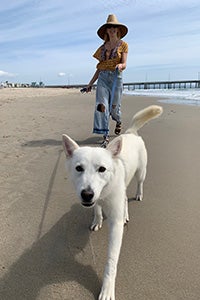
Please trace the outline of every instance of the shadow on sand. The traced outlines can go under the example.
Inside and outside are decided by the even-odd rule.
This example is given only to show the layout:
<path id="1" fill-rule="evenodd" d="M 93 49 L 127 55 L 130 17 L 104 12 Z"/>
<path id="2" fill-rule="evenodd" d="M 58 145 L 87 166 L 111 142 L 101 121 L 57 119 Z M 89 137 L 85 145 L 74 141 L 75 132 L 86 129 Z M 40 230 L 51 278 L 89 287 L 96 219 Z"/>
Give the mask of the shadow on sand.
<path id="1" fill-rule="evenodd" d="M 78 204 L 74 204 L 69 212 L 62 216 L 60 220 L 43 236 L 41 236 L 43 226 L 52 191 L 62 152 L 62 150 L 59 150 L 55 164 L 49 179 L 49 183 L 43 208 L 41 219 L 39 222 L 37 236 L 36 240 L 30 249 L 27 249 L 9 269 L 5 275 L 1 278 L 0 285 L 0 299 L 5 300 L 36 300 L 42 288 L 49 285 L 58 283 L 64 283 L 68 281 L 75 281 L 93 294 L 96 299 L 101 286 L 101 284 L 95 270 L 92 267 L 93 262 L 91 257 L 91 265 L 86 265 L 82 264 L 76 260 L 76 256 L 80 253 L 84 260 L 86 246 L 90 241 L 89 221 L 87 221 L 82 207 Z M 46 144 L 57 145 L 58 141 L 50 140 L 44 140 L 40 141 L 30 141 L 25 146 L 39 147 Z M 58 142 L 60 146 L 61 141 Z"/>
<path id="2" fill-rule="evenodd" d="M 60 140 L 50 139 L 36 140 L 28 141 L 22 144 L 22 147 L 37 147 L 54 146 L 62 146 L 62 137 Z M 77 145 L 83 146 L 87 145 L 94 146 L 99 146 L 101 143 L 103 139 L 103 137 L 101 136 L 92 136 L 94 137 L 90 137 L 84 140 L 77 140 L 75 141 L 79 144 Z M 112 138 L 115 136 L 109 136 Z"/>
<path id="3" fill-rule="evenodd" d="M 37 147 L 54 146 L 60 146 L 62 145 L 62 141 L 61 140 L 49 139 L 45 139 L 41 140 L 36 140 L 28 141 L 22 144 L 22 147 Z"/>
<path id="4" fill-rule="evenodd" d="M 42 140 L 36 140 L 28 141 L 22 144 L 22 147 L 38 147 L 55 146 L 62 146 L 62 139 L 58 140 L 52 139 L 44 139 Z M 76 141 L 80 146 L 97 144 L 97 145 L 101 143 L 102 139 L 101 137 L 101 139 L 98 137 L 91 137 L 84 140 Z"/>
<path id="5" fill-rule="evenodd" d="M 52 227 L 50 231 L 33 244 L 32 248 L 25 251 L 22 255 L 10 268 L 6 274 L 1 280 L 0 299 L 7 300 L 35 300 L 43 287 L 53 284 L 62 283 L 69 281 L 75 281 L 93 294 L 95 298 L 96 298 L 100 289 L 100 282 L 94 269 L 89 265 L 86 266 L 77 261 L 75 257 L 79 253 L 84 256 L 84 249 L 89 240 L 89 233 L 88 224 L 85 224 L 85 220 L 82 208 L 78 204 L 74 204 L 68 213 L 67 213 Z"/>

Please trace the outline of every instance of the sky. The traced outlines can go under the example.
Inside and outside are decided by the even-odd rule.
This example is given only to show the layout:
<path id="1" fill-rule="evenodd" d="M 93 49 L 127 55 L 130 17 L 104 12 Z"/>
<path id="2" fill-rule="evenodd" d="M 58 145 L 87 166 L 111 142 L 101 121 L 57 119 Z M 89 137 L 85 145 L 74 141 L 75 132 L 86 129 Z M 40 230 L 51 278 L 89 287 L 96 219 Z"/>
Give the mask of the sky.
<path id="1" fill-rule="evenodd" d="M 103 43 L 96 33 L 98 28 L 105 23 L 109 14 L 115 14 L 120 22 L 126 25 L 129 30 L 128 34 L 122 39 L 129 44 L 127 67 L 123 74 L 125 83 L 132 82 L 148 81 L 200 79 L 200 0 L 194 0 L 73 0 L 20 0 L 10 1 L 0 0 L 0 82 L 8 81 L 10 82 L 27 83 L 43 81 L 46 85 L 81 84 L 87 84 L 95 72 L 97 61 L 92 56 L 96 49 Z"/>

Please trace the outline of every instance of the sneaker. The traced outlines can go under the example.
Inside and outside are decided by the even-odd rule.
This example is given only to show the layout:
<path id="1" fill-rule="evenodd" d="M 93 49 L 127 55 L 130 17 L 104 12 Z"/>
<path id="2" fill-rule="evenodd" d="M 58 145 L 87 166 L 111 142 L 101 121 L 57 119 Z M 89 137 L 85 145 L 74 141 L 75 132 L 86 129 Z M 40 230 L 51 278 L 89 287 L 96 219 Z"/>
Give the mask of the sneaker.
<path id="1" fill-rule="evenodd" d="M 121 131 L 122 124 L 120 123 L 122 122 L 117 122 L 116 124 L 115 131 L 114 131 L 116 135 L 120 135 Z"/>
<path id="2" fill-rule="evenodd" d="M 104 139 L 102 143 L 101 142 L 101 147 L 104 148 L 106 148 L 109 143 L 109 136 L 104 136 Z"/>

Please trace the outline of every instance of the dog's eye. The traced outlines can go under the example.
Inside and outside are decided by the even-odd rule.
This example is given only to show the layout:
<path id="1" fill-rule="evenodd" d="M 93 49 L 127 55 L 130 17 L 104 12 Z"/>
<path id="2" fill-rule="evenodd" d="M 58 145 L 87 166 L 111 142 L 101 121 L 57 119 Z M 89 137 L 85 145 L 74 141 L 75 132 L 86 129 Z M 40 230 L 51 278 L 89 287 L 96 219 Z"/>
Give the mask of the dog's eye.
<path id="1" fill-rule="evenodd" d="M 100 166 L 98 170 L 98 172 L 102 173 L 106 171 L 106 168 L 102 166 Z"/>
<path id="2" fill-rule="evenodd" d="M 84 170 L 84 169 L 81 165 L 77 165 L 79 166 L 76 166 L 76 171 L 79 172 L 83 172 Z"/>

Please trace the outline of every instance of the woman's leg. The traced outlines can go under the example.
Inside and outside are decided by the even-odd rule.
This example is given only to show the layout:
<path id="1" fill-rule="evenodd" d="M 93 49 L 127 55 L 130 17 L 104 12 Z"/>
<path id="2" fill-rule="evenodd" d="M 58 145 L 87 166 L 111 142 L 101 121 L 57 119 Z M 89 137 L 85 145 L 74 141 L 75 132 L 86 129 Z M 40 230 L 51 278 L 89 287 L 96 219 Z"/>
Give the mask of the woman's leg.
<path id="1" fill-rule="evenodd" d="M 116 123 L 115 134 L 119 135 L 121 131 L 121 103 L 123 87 L 122 81 L 122 77 L 119 77 L 117 83 L 115 90 L 115 92 L 112 105 L 111 108 L 111 115 L 112 119 L 116 121 Z"/>
<path id="2" fill-rule="evenodd" d="M 102 134 L 105 136 L 108 136 L 109 134 L 109 119 L 110 115 L 109 110 L 109 91 L 102 82 L 101 77 L 98 80 L 97 84 L 96 97 L 96 102 L 94 114 L 94 122 L 93 133 Z"/>

